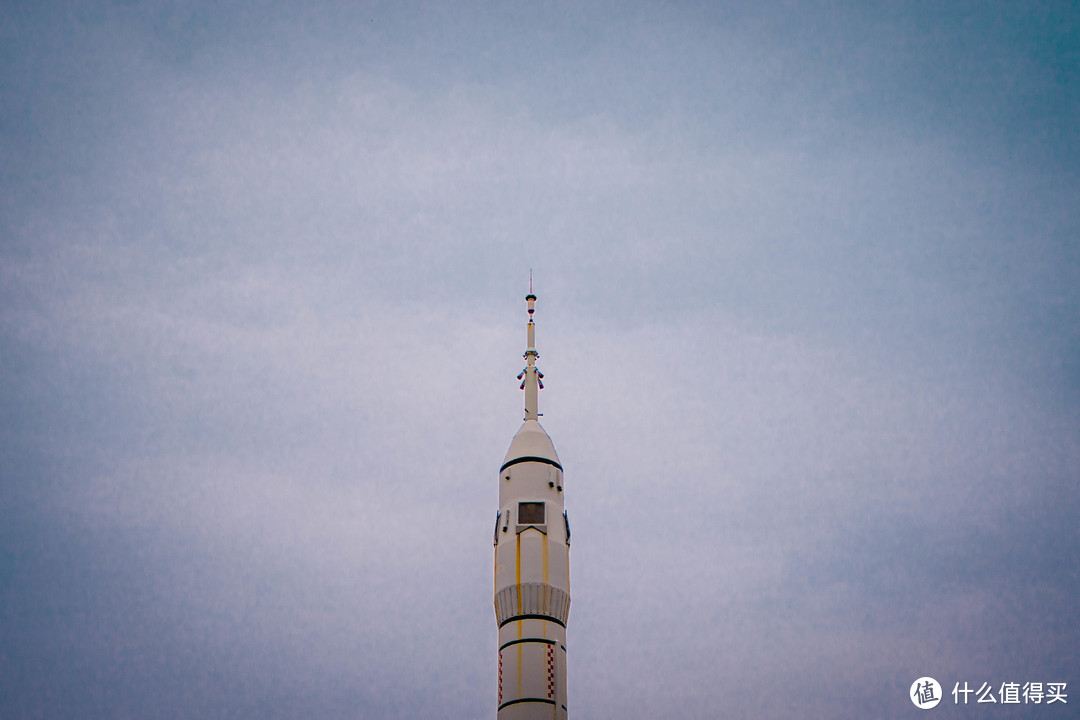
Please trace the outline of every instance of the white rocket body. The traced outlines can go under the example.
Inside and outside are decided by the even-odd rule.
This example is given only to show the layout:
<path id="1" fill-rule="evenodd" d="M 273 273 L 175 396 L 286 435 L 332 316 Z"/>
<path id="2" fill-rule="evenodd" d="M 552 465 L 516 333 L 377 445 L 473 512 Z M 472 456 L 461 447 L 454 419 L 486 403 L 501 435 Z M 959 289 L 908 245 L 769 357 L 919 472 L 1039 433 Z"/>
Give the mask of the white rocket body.
<path id="1" fill-rule="evenodd" d="M 540 386 L 540 374 L 535 365 L 534 328 L 531 316 L 535 299 L 530 292 L 527 361 L 524 377 L 526 419 L 511 444 L 499 473 L 500 509 L 495 531 L 495 612 L 499 629 L 498 720 L 567 719 L 566 670 L 566 626 L 569 608 L 569 525 L 564 511 L 563 471 L 552 442 L 537 420 L 537 391 Z"/>

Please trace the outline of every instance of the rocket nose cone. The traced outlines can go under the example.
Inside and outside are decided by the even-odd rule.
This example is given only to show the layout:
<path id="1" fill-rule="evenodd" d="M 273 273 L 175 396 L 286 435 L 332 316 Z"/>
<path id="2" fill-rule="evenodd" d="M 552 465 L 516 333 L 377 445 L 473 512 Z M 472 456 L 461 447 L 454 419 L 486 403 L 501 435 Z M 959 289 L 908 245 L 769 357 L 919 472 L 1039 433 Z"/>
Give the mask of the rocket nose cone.
<path id="1" fill-rule="evenodd" d="M 558 457 L 551 439 L 537 421 L 533 419 L 525 421 L 512 441 L 502 465 L 524 458 L 537 458 L 547 460 L 557 464 L 561 467 Z"/>

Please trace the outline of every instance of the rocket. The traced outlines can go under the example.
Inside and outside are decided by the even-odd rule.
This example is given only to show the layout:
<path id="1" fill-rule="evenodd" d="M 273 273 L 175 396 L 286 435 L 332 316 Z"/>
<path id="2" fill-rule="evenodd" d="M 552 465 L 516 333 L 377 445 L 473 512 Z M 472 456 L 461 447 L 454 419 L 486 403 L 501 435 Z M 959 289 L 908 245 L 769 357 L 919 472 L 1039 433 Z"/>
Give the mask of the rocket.
<path id="1" fill-rule="evenodd" d="M 538 421 L 538 396 L 543 376 L 536 366 L 534 313 L 536 297 L 531 290 L 526 297 L 528 312 L 526 366 L 519 376 L 525 393 L 524 423 L 513 438 L 499 472 L 499 508 L 495 529 L 494 605 L 498 631 L 498 720 L 567 719 L 566 677 L 567 673 L 566 628 L 570 602 L 569 583 L 570 526 L 564 507 L 563 469 L 551 440 Z"/>

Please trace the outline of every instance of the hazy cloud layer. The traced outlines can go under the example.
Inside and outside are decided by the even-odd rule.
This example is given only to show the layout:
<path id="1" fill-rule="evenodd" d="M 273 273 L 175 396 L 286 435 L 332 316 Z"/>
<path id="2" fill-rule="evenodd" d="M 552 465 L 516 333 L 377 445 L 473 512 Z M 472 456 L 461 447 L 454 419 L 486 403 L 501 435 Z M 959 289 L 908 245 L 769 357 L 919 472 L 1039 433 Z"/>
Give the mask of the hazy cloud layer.
<path id="1" fill-rule="evenodd" d="M 9 7 L 0 21 L 0 445 L 6 462 L 0 477 L 0 714 L 6 717 L 487 718 L 494 714 L 496 639 L 490 584 L 497 467 L 519 422 L 526 277 L 536 276 L 543 419 L 565 466 L 573 534 L 569 696 L 575 718 L 890 717 L 911 711 L 907 687 L 922 674 L 952 683 L 1067 682 L 1078 692 L 1080 312 L 1080 17 L 1070 3 L 685 4 L 197 4 L 101 2 Z M 947 694 L 948 715 L 985 715 L 984 706 L 955 707 Z M 995 717 L 1026 717 L 1031 708 L 992 707 Z"/>

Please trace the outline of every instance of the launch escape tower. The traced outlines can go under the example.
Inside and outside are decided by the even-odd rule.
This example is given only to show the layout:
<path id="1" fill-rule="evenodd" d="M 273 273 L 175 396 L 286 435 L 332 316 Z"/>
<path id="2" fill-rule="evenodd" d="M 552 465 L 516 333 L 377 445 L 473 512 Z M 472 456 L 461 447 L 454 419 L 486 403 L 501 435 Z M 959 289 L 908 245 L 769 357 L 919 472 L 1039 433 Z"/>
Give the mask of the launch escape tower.
<path id="1" fill-rule="evenodd" d="M 564 509 L 563 470 L 551 440 L 538 421 L 538 396 L 543 376 L 536 367 L 534 311 L 536 298 L 531 289 L 526 297 L 528 312 L 526 366 L 518 377 L 525 392 L 525 420 L 511 443 L 499 473 L 499 509 L 495 529 L 494 607 L 498 626 L 498 720 L 563 720 L 567 719 L 566 668 L 566 626 L 570 602 L 569 585 L 569 523 Z"/>

